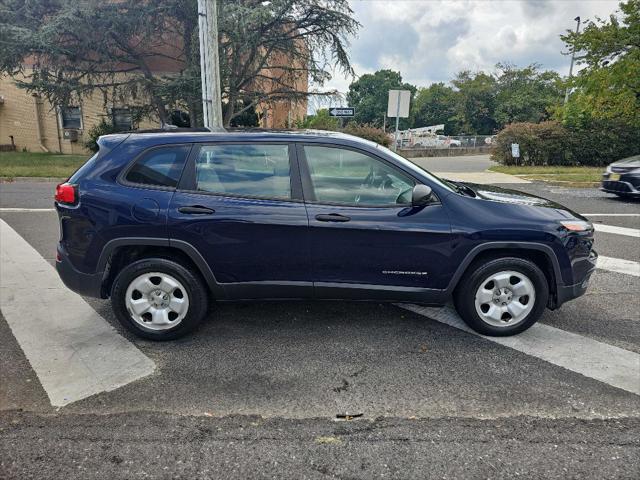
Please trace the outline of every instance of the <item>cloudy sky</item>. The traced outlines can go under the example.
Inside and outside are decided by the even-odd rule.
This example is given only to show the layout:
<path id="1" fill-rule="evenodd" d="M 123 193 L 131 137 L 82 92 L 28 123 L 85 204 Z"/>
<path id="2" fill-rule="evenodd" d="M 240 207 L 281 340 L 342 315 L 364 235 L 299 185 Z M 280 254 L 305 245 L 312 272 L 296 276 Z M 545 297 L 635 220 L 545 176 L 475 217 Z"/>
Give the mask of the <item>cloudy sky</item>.
<path id="1" fill-rule="evenodd" d="M 564 74 L 568 73 L 570 57 L 561 54 L 565 48 L 558 35 L 566 30 L 576 28 L 574 18 L 592 19 L 596 16 L 607 17 L 617 10 L 618 0 L 523 0 L 519 1 L 417 0 L 409 1 L 379 0 L 350 0 L 356 19 L 362 24 L 357 37 L 351 40 L 351 58 L 356 74 L 370 73 L 382 68 L 389 68 L 401 72 L 404 80 L 419 86 L 426 86 L 433 82 L 448 82 L 459 70 L 491 70 L 496 63 L 505 61 L 524 66 L 534 62 Z M 333 80 L 324 88 L 346 92 L 352 80 L 336 73 Z"/>

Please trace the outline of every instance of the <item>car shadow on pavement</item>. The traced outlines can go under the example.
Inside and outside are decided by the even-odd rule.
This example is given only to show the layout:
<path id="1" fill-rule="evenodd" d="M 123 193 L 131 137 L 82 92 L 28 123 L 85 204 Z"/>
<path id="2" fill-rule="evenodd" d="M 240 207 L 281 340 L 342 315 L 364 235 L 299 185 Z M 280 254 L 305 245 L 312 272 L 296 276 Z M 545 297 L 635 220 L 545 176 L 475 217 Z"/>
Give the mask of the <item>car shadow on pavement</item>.
<path id="1" fill-rule="evenodd" d="M 336 302 L 256 302 L 215 305 L 207 319 L 194 334 L 174 341 L 161 343 L 141 340 L 116 327 L 157 364 L 156 374 L 118 389 L 83 400 L 64 408 L 73 411 L 157 410 L 186 414 L 222 416 L 238 414 L 303 418 L 361 414 L 365 417 L 455 416 L 556 415 L 581 416 L 629 414 L 634 408 L 633 395 L 459 330 L 388 304 Z M 115 323 L 107 302 L 99 302 L 98 311 Z"/>

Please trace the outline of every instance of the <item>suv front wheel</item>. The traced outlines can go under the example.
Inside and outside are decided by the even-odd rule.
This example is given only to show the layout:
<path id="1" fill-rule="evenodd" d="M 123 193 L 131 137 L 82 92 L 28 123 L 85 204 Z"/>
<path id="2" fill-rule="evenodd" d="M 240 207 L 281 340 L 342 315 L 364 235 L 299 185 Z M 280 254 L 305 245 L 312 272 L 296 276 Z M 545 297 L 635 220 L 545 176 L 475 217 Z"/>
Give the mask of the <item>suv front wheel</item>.
<path id="1" fill-rule="evenodd" d="M 476 263 L 469 270 L 459 285 L 454 299 L 457 311 L 465 322 L 474 330 L 484 335 L 499 336 L 515 335 L 527 329 L 535 323 L 544 311 L 548 302 L 549 288 L 547 280 L 540 268 L 530 261 L 520 258 L 498 258 L 482 263 Z"/>
<path id="2" fill-rule="evenodd" d="M 113 284 L 111 298 L 113 310 L 122 325 L 137 335 L 152 340 L 170 340 L 183 336 L 196 328 L 206 313 L 207 309 L 207 292 L 202 282 L 195 273 L 175 262 L 161 258 L 148 258 L 131 263 L 120 271 Z"/>

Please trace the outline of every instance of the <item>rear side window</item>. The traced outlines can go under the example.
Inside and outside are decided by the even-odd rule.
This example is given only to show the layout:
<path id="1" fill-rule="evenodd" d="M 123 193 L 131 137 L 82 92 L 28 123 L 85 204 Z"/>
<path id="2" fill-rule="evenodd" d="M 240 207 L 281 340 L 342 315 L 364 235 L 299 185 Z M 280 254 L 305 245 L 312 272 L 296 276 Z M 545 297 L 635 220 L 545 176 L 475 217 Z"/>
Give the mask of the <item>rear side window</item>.
<path id="1" fill-rule="evenodd" d="M 196 161 L 196 184 L 199 191 L 221 194 L 228 194 L 244 196 L 290 199 L 291 195 L 290 171 L 288 145 L 258 144 L 208 145 L 202 146 Z"/>
<path id="2" fill-rule="evenodd" d="M 133 183 L 154 186 L 168 187 L 175 188 L 180 178 L 190 147 L 188 146 L 167 146 L 169 147 L 156 148 L 149 151 L 139 158 L 126 174 L 125 181 Z"/>

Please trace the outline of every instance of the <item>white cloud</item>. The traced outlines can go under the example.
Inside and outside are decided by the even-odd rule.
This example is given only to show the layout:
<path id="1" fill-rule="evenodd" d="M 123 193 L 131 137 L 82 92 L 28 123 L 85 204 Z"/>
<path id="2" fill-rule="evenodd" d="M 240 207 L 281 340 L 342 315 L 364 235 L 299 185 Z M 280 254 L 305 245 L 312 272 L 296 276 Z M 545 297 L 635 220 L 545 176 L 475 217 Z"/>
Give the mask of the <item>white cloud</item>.
<path id="1" fill-rule="evenodd" d="M 539 62 L 545 68 L 568 74 L 569 58 L 562 54 L 564 46 L 558 35 L 576 27 L 574 17 L 579 16 L 584 20 L 597 16 L 606 17 L 617 10 L 618 0 L 578 1 L 525 0 L 521 1 L 450 1 L 436 0 L 430 1 L 350 0 L 356 19 L 362 23 L 358 36 L 352 40 L 350 50 L 354 69 L 358 75 L 384 68 L 399 70 L 404 80 L 422 87 L 438 81 L 448 82 L 459 70 L 492 70 L 496 63 L 505 61 L 521 66 Z M 324 88 L 346 92 L 351 81 L 338 73 Z"/>

